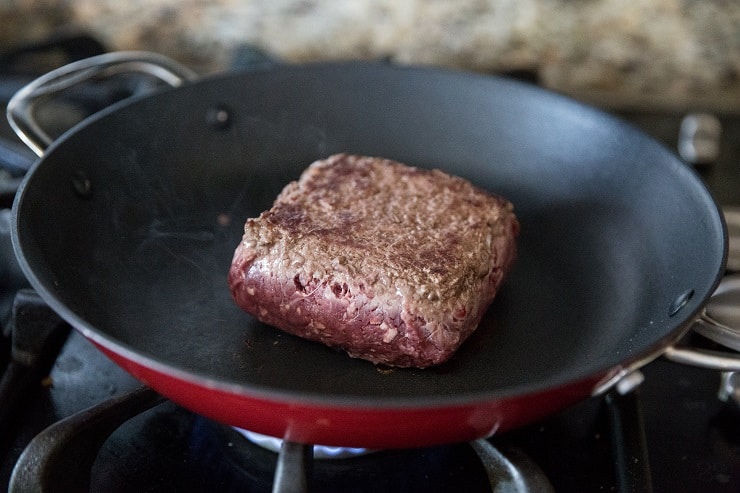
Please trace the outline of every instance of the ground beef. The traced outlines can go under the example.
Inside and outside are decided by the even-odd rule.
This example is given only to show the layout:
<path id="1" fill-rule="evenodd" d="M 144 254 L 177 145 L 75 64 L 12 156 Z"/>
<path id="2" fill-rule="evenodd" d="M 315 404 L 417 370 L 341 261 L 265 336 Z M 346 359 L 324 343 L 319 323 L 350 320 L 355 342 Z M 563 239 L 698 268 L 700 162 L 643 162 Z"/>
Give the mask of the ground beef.
<path id="1" fill-rule="evenodd" d="M 271 209 L 246 222 L 244 235 L 235 252 L 228 279 L 236 303 L 259 320 L 289 333 L 347 351 L 350 356 L 385 365 L 403 367 L 425 367 L 445 362 L 475 329 L 514 261 L 519 224 L 508 201 L 481 190 L 462 178 L 451 176 L 440 171 L 415 168 L 388 159 L 340 154 L 312 163 L 297 181 L 286 185 Z"/>

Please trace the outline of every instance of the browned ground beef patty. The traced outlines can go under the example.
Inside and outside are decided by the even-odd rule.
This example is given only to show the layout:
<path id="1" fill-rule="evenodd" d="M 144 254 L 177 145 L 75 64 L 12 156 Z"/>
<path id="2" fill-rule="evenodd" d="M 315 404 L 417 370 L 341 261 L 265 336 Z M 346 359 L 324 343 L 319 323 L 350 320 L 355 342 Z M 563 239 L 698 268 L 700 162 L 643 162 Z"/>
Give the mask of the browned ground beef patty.
<path id="1" fill-rule="evenodd" d="M 267 212 L 246 221 L 244 237 L 236 249 L 228 279 L 236 303 L 259 320 L 298 336 L 344 350 L 351 356 L 381 364 L 403 367 L 425 367 L 445 362 L 473 332 L 514 262 L 519 225 L 510 202 L 477 188 L 464 179 L 433 170 L 414 168 L 388 159 L 340 154 L 312 163 L 298 180 L 287 185 Z"/>

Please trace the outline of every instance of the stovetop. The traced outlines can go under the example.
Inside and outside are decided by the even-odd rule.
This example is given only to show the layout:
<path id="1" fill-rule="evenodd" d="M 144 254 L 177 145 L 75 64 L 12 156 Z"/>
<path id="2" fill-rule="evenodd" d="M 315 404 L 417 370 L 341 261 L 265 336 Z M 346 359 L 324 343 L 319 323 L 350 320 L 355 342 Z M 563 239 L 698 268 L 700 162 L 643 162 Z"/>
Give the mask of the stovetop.
<path id="1" fill-rule="evenodd" d="M 23 391 L 13 395 L 12 412 L 6 414 L 0 401 L 0 486 L 8 487 L 16 463 L 27 456 L 30 441 L 54 424 L 92 416 L 93 425 L 57 429 L 50 435 L 61 438 L 71 428 L 69 441 L 58 451 L 61 462 L 43 471 L 52 479 L 51 491 L 134 492 L 271 491 L 278 455 L 248 441 L 237 431 L 199 416 L 151 394 L 80 335 L 44 309 L 27 285 L 13 259 L 9 240 L 11 188 L 19 182 L 18 173 L 0 173 L 0 329 L 0 378 L 11 374 L 10 333 L 13 323 L 30 319 L 49 334 L 47 348 L 53 356 L 33 362 L 37 370 L 23 374 L 27 381 Z M 641 370 L 644 381 L 629 392 L 593 397 L 532 425 L 495 436 L 486 441 L 504 456 L 504 467 L 512 464 L 547 478 L 544 486 L 534 482 L 526 491 L 637 491 L 740 492 L 740 409 L 736 402 L 718 399 L 722 375 L 718 372 L 685 366 L 659 359 Z M 345 459 L 313 460 L 312 489 L 316 491 L 493 491 L 496 480 L 491 478 L 478 451 L 468 443 L 419 449 L 380 451 Z M 740 205 L 740 115 L 718 115 L 722 139 L 709 159 L 697 159 L 697 168 L 721 206 Z M 619 114 L 673 149 L 678 148 L 685 114 L 636 112 Z M 709 347 L 714 344 L 692 333 L 686 340 Z M 111 411 L 117 400 L 135 403 L 124 411 Z M 19 144 L 2 121 L 0 136 Z M 500 492 L 516 482 L 516 478 L 500 479 Z M 502 476 L 513 475 L 498 462 L 493 466 Z M 711 124 L 707 136 L 700 132 L 697 139 L 713 138 Z"/>
<path id="2" fill-rule="evenodd" d="M 522 454 L 545 474 L 555 491 L 645 491 L 640 483 L 646 474 L 655 491 L 740 492 L 740 410 L 716 398 L 721 379 L 718 373 L 659 360 L 642 369 L 646 380 L 632 394 L 590 399 L 532 425 L 496 436 L 489 441 L 505 454 L 517 458 Z M 170 402 L 163 402 L 125 422 L 107 438 L 94 458 L 90 472 L 89 492 L 109 492 L 154 491 L 158 492 L 271 491 L 277 454 L 250 443 L 234 430 L 194 414 Z M 0 483 L 7 486 L 14 464 L 30 440 L 46 427 L 61 419 L 139 388 L 139 383 L 118 368 L 76 332 L 71 332 L 49 374 L 24 397 L 22 416 L 16 419 L 11 441 L 4 437 Z M 418 449 L 374 452 L 358 458 L 314 460 L 313 485 L 316 491 L 459 491 L 492 491 L 486 474 L 472 448 L 466 444 Z M 622 421 L 628 437 L 635 422 L 643 422 L 649 464 L 638 463 L 644 451 L 627 449 L 628 464 L 623 466 L 638 478 L 627 479 L 631 486 L 620 485 L 617 446 L 612 424 Z M 82 453 L 74 445 L 66 452 L 74 457 L 64 474 L 87 474 Z M 615 405 L 607 399 L 623 400 Z"/>

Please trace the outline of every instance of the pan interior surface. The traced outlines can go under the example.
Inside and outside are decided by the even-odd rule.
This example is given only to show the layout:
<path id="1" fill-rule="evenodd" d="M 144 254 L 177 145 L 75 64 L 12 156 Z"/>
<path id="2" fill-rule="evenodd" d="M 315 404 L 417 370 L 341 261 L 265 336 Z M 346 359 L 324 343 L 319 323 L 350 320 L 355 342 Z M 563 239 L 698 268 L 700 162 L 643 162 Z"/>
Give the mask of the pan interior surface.
<path id="1" fill-rule="evenodd" d="M 467 396 L 499 396 L 535 391 L 585 377 L 655 351 L 696 313 L 715 287 L 724 261 L 723 226 L 715 205 L 697 177 L 663 147 L 616 119 L 561 97 L 508 80 L 459 73 L 368 64 L 328 64 L 219 77 L 136 101 L 100 115 L 61 139 L 35 167 L 16 205 L 17 247 L 32 282 L 59 312 L 108 348 L 168 368 L 196 381 L 255 394 L 294 396 L 369 404 L 379 402 L 443 402 Z M 339 151 L 392 158 L 414 166 L 443 169 L 513 201 L 521 226 L 517 264 L 476 332 L 447 364 L 423 370 L 386 370 L 258 323 L 233 303 L 225 280 L 245 220 L 268 208 L 279 191 L 313 161 Z M 674 298 L 689 290 L 695 294 L 677 315 L 669 315 Z M 92 185 L 88 194 L 73 185 L 82 178 Z M 213 111 L 228 113 L 228 120 L 214 123 Z"/>

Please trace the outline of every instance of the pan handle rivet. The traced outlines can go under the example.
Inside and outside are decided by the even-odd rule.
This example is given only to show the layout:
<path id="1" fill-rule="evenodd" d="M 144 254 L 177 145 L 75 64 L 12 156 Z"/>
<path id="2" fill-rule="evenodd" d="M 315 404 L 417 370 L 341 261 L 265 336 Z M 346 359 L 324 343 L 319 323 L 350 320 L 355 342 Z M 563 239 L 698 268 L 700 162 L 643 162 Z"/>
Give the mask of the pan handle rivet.
<path id="1" fill-rule="evenodd" d="M 74 173 L 72 177 L 72 186 L 74 191 L 77 196 L 83 199 L 87 199 L 91 198 L 92 194 L 92 183 L 88 176 L 87 176 L 85 172 L 80 170 Z"/>
<path id="2" fill-rule="evenodd" d="M 677 314 L 690 300 L 694 294 L 694 289 L 690 289 L 683 292 L 676 297 L 670 305 L 669 310 L 669 316 L 671 317 Z"/>
<path id="3" fill-rule="evenodd" d="M 225 130 L 229 128 L 232 122 L 231 112 L 225 105 L 217 105 L 209 110 L 206 116 L 206 120 L 208 125 L 215 130 Z"/>

